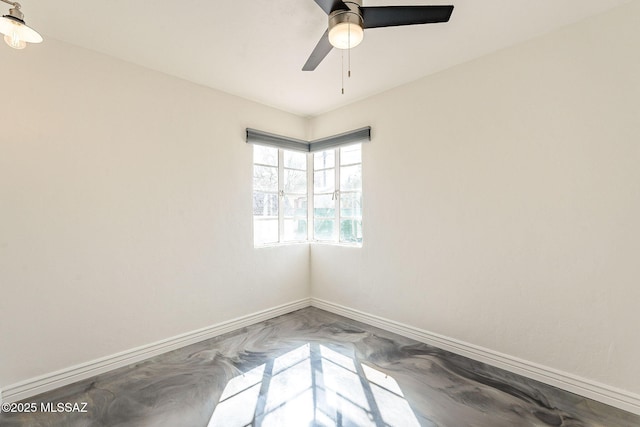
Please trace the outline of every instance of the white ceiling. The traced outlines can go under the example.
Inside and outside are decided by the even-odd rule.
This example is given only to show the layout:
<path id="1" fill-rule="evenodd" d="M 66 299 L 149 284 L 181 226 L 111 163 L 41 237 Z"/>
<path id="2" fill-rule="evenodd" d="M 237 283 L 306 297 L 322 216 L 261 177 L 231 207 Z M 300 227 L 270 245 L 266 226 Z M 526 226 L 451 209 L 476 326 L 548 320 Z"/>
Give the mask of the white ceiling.
<path id="1" fill-rule="evenodd" d="M 44 35 L 45 39 L 52 38 L 90 49 L 197 83 L 304 116 L 313 116 L 497 50 L 526 40 L 607 10 L 630 0 L 457 0 L 450 1 L 390 0 L 365 0 L 365 5 L 453 4 L 455 8 L 450 23 L 373 29 L 366 30 L 364 42 L 351 51 L 352 78 L 345 81 L 345 94 L 341 95 L 341 51 L 334 49 L 314 72 L 302 72 L 301 68 L 327 26 L 327 17 L 313 0 L 259 0 L 237 1 L 193 0 L 174 1 L 166 0 L 21 0 L 26 21 Z"/>

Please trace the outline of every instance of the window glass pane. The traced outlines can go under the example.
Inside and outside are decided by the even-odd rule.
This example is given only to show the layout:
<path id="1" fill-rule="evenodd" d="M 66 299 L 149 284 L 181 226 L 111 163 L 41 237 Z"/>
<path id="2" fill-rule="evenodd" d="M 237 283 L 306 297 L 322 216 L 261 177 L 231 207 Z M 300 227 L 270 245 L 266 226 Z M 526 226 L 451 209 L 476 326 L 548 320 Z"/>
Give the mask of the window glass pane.
<path id="1" fill-rule="evenodd" d="M 340 164 L 343 165 L 361 163 L 361 144 L 356 144 L 358 145 L 354 145 L 340 148 Z"/>
<path id="2" fill-rule="evenodd" d="M 361 218 L 362 214 L 362 192 L 355 192 L 353 193 L 340 193 L 340 213 L 341 217 L 356 217 Z"/>
<path id="3" fill-rule="evenodd" d="M 314 153 L 314 169 L 316 170 L 328 168 L 331 168 L 335 166 L 335 152 L 332 148 L 331 150 L 327 150 Z"/>
<path id="4" fill-rule="evenodd" d="M 349 243 L 358 243 L 362 242 L 362 221 L 359 219 L 342 219 L 340 222 L 340 242 Z"/>
<path id="5" fill-rule="evenodd" d="M 306 171 L 302 171 L 286 169 L 284 171 L 284 190 L 286 193 L 290 193 L 307 194 L 307 176 Z"/>
<path id="6" fill-rule="evenodd" d="M 307 164 L 307 157 L 306 153 L 289 151 L 284 150 L 284 168 L 292 168 L 297 169 L 306 170 Z"/>
<path id="7" fill-rule="evenodd" d="M 285 195 L 283 200 L 284 206 L 283 206 L 285 218 L 290 218 L 294 217 L 299 218 L 307 218 L 307 196 Z"/>
<path id="8" fill-rule="evenodd" d="M 284 241 L 303 241 L 307 240 L 307 222 L 306 218 L 302 219 L 284 219 Z"/>
<path id="9" fill-rule="evenodd" d="M 276 192 L 278 191 L 278 171 L 277 167 L 273 167 L 263 166 L 254 165 L 253 177 L 253 181 L 254 191 L 261 190 L 271 191 Z"/>
<path id="10" fill-rule="evenodd" d="M 278 149 L 273 147 L 266 147 L 258 145 L 254 145 L 254 163 L 266 164 L 267 165 L 278 166 Z"/>
<path id="11" fill-rule="evenodd" d="M 276 217 L 277 219 L 278 213 L 278 198 L 277 194 L 260 192 L 253 192 L 253 216 L 259 216 Z"/>
<path id="12" fill-rule="evenodd" d="M 314 217 L 320 217 L 331 218 L 335 217 L 335 200 L 332 199 L 332 194 L 327 195 L 316 195 L 314 198 Z"/>
<path id="13" fill-rule="evenodd" d="M 334 192 L 335 188 L 335 172 L 333 168 L 328 170 L 318 171 L 314 172 L 314 193 L 330 193 Z"/>
<path id="14" fill-rule="evenodd" d="M 360 190 L 362 185 L 362 180 L 361 176 L 362 164 L 352 166 L 344 167 L 340 167 L 340 190 Z"/>
<path id="15" fill-rule="evenodd" d="M 254 219 L 254 245 L 261 245 L 269 243 L 274 243 L 278 242 L 278 219 L 261 220 L 263 219 Z"/>
<path id="16" fill-rule="evenodd" d="M 334 226 L 335 220 L 331 219 L 315 219 L 314 224 L 314 236 L 316 240 L 334 240 Z"/>

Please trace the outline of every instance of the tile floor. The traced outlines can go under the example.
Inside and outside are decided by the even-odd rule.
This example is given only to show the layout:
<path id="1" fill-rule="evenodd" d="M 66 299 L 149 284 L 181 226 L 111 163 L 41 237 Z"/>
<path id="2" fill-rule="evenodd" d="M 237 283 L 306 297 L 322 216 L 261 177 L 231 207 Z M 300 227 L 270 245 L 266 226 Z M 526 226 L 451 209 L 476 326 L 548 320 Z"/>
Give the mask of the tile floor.
<path id="1" fill-rule="evenodd" d="M 39 410 L 31 414 L 0 414 L 0 426 L 165 426 L 224 427 L 247 426 L 436 426 L 449 427 L 580 426 L 625 427 L 640 426 L 640 417 L 391 333 L 314 308 L 308 308 L 199 343 L 29 399 Z M 86 412 L 52 412 L 61 403 L 82 406 L 86 403 Z"/>

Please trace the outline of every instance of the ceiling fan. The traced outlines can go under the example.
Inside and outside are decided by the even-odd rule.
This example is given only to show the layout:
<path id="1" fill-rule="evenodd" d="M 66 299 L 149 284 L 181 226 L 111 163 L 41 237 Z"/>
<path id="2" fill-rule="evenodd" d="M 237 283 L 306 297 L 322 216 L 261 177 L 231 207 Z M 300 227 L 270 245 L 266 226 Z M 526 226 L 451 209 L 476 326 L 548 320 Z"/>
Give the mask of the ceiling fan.
<path id="1" fill-rule="evenodd" d="M 362 0 L 313 0 L 328 14 L 328 27 L 301 70 L 306 71 L 313 71 L 333 48 L 349 49 L 358 45 L 364 37 L 364 29 L 395 26 L 448 22 L 454 7 L 450 5 L 418 6 L 396 6 L 362 7 Z"/>

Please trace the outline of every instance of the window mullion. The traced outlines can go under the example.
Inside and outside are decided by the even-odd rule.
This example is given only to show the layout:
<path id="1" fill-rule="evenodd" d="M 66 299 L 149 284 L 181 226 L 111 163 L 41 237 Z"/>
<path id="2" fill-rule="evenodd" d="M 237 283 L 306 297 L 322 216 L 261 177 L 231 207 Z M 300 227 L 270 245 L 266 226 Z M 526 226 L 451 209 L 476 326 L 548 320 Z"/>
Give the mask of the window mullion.
<path id="1" fill-rule="evenodd" d="M 278 242 L 281 243 L 284 241 L 284 152 L 282 149 L 278 149 Z"/>
<path id="2" fill-rule="evenodd" d="M 314 214 L 314 170 L 314 155 L 310 152 L 307 156 L 307 205 L 308 209 L 307 214 L 307 241 L 314 240 L 315 219 Z"/>
<path id="3" fill-rule="evenodd" d="M 336 147 L 335 152 L 335 182 L 335 217 L 334 240 L 339 243 L 340 239 L 340 149 Z"/>

